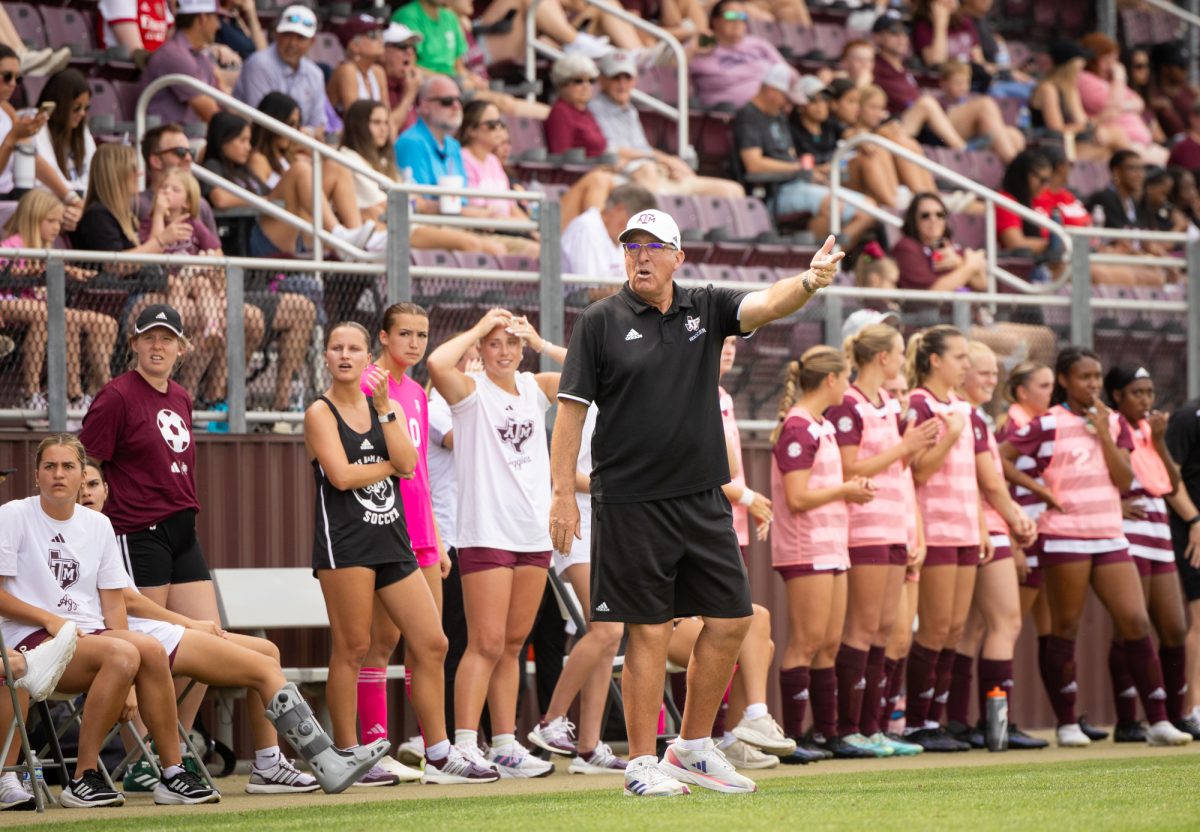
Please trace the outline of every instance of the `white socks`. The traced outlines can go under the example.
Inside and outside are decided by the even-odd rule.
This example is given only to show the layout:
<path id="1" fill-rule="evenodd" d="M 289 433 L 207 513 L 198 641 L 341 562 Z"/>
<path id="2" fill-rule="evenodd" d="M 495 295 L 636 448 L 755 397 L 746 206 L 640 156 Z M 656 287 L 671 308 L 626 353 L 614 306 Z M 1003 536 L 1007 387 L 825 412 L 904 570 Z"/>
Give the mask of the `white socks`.
<path id="1" fill-rule="evenodd" d="M 692 752 L 700 752 L 705 748 L 705 744 L 712 738 L 708 737 L 703 737 L 696 739 L 689 740 L 679 737 L 674 742 L 676 747 L 682 750 Z"/>
<path id="2" fill-rule="evenodd" d="M 447 738 L 433 745 L 426 747 L 426 757 L 431 760 L 438 761 L 444 759 L 449 753 L 451 745 Z"/>
<path id="3" fill-rule="evenodd" d="M 456 746 L 474 749 L 478 749 L 478 732 L 474 730 L 469 730 L 459 729 L 455 731 L 455 738 L 454 743 Z"/>
<path id="4" fill-rule="evenodd" d="M 744 719 L 749 720 L 759 719 L 768 715 L 768 709 L 766 703 L 755 703 L 748 706 L 744 712 Z"/>
<path id="5" fill-rule="evenodd" d="M 281 757 L 279 747 L 273 746 L 268 748 L 256 750 L 254 766 L 258 771 L 267 771 L 278 765 Z"/>
<path id="6" fill-rule="evenodd" d="M 512 733 L 507 733 L 503 734 L 494 734 L 492 737 L 492 747 L 498 749 L 507 747 L 511 745 L 515 742 L 515 735 Z"/>

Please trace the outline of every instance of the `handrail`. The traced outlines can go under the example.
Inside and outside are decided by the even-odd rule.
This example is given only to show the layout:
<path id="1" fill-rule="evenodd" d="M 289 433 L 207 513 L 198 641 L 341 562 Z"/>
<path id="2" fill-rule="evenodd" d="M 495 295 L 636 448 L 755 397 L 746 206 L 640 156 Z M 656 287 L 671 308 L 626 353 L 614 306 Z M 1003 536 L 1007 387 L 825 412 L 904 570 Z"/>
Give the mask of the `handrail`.
<path id="1" fill-rule="evenodd" d="M 1188 232 L 1178 232 L 1092 226 L 1063 226 L 1064 232 L 1070 235 L 1092 238 L 1103 238 L 1125 240 L 1182 243 L 1186 244 L 1188 240 Z"/>
<path id="2" fill-rule="evenodd" d="M 972 193 L 984 200 L 987 210 L 985 217 L 987 229 L 986 245 L 989 290 L 995 292 L 997 276 L 1012 287 L 1029 294 L 1044 294 L 1056 291 L 1071 277 L 1068 270 L 1053 282 L 1042 284 L 1032 284 L 996 265 L 996 249 L 994 207 L 999 205 L 1033 224 L 1046 229 L 1064 241 L 1064 255 L 1069 256 L 1073 247 L 1072 238 L 1061 225 L 1041 214 L 938 163 L 873 133 L 863 133 L 853 137 L 839 141 L 830 164 L 830 222 L 833 233 L 840 233 L 841 219 L 838 202 L 845 197 L 839 193 L 841 189 L 841 162 L 847 153 L 862 144 L 876 145 L 949 181 L 957 187 Z"/>
<path id="3" fill-rule="evenodd" d="M 1200 27 L 1200 16 L 1185 10 L 1165 0 L 1144 0 L 1147 4 L 1176 17 L 1186 23 L 1194 27 Z"/>
<path id="4" fill-rule="evenodd" d="M 616 5 L 611 6 L 594 0 L 582 0 L 603 14 L 611 15 L 667 44 L 674 54 L 676 61 L 677 85 L 677 105 L 673 107 L 639 90 L 632 91 L 634 100 L 650 107 L 664 116 L 676 119 L 677 125 L 679 156 L 694 167 L 697 156 L 689 141 L 689 110 L 687 58 L 682 44 L 668 31 L 639 17 Z M 558 60 L 564 53 L 537 40 L 535 16 L 540 0 L 532 0 L 525 14 L 526 44 L 525 77 L 530 86 L 536 82 L 536 52 Z"/>

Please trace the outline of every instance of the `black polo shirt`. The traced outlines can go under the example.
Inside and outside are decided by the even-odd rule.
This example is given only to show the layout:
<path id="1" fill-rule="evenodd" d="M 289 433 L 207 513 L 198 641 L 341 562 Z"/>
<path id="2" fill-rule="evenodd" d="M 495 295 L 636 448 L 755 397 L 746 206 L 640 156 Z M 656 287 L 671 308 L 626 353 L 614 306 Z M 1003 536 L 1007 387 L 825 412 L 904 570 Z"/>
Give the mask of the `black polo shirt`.
<path id="1" fill-rule="evenodd" d="M 592 443 L 591 493 L 598 501 L 627 502 L 667 499 L 719 487 L 730 481 L 718 397 L 719 363 L 724 338 L 742 333 L 737 314 L 747 292 L 714 288 L 687 289 L 675 284 L 672 304 L 665 315 L 635 294 L 626 282 L 619 293 L 588 306 L 574 327 L 559 387 L 559 397 L 587 404 L 595 401 L 599 411 Z"/>
<path id="2" fill-rule="evenodd" d="M 1200 501 L 1200 399 L 1194 399 L 1180 406 L 1170 417 L 1165 438 L 1166 445 L 1173 458 L 1180 468 L 1182 482 L 1193 502 Z"/>

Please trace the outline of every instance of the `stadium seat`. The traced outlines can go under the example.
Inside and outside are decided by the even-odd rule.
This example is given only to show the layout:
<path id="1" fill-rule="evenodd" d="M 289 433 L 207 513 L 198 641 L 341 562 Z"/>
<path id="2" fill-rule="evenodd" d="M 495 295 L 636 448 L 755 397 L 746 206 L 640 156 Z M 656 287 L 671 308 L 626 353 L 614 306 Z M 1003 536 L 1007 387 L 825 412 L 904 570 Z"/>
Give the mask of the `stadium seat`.
<path id="1" fill-rule="evenodd" d="M 98 51 L 94 38 L 95 24 L 81 10 L 55 6 L 43 5 L 40 10 L 45 25 L 48 41 L 56 46 L 69 46 L 72 54 L 72 64 L 79 67 L 89 67 L 97 61 Z"/>
<path id="2" fill-rule="evenodd" d="M 846 41 L 846 33 L 844 25 L 840 25 L 828 23 L 814 23 L 813 30 L 813 35 L 816 49 L 820 51 L 828 61 L 836 61 L 840 56 Z"/>
<path id="3" fill-rule="evenodd" d="M 737 282 L 740 278 L 740 274 L 735 266 L 720 264 L 705 263 L 700 265 L 699 268 L 702 279 L 708 282 Z"/>
<path id="4" fill-rule="evenodd" d="M 4 8 L 12 22 L 17 33 L 28 48 L 33 49 L 42 49 L 48 46 L 45 23 L 34 6 L 24 2 L 10 2 L 4 4 Z"/>
<path id="5" fill-rule="evenodd" d="M 986 248 L 986 221 L 983 215 L 961 214 L 952 214 L 949 218 L 949 224 L 953 234 L 953 238 L 956 243 L 967 248 L 979 249 Z"/>
<path id="6" fill-rule="evenodd" d="M 322 31 L 317 33 L 315 40 L 307 56 L 316 63 L 325 65 L 333 69 L 345 60 L 345 51 L 337 37 L 331 32 Z"/>

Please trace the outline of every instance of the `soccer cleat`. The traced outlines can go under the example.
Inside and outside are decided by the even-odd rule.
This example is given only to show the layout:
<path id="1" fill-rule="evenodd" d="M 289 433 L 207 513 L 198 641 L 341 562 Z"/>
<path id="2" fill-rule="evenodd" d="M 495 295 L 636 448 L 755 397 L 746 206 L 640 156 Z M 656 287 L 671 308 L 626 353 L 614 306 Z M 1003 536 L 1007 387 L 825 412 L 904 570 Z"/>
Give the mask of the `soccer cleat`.
<path id="1" fill-rule="evenodd" d="M 1035 750 L 1048 747 L 1049 742 L 1033 736 L 1021 731 L 1015 724 L 1010 723 L 1008 729 L 1008 745 L 1011 750 Z"/>
<path id="2" fill-rule="evenodd" d="M 1058 747 L 1071 748 L 1088 747 L 1092 741 L 1078 724 L 1072 723 L 1057 727 L 1057 743 Z"/>
<path id="3" fill-rule="evenodd" d="M 486 756 L 487 761 L 497 768 L 502 778 L 520 779 L 545 777 L 554 772 L 554 764 L 535 757 L 522 745 L 514 740 L 512 743 L 502 748 L 490 748 Z"/>
<path id="4" fill-rule="evenodd" d="M 75 622 L 68 620 L 60 629 L 57 635 L 34 648 L 23 653 L 26 666 L 25 674 L 14 683 L 14 687 L 28 692 L 31 702 L 40 702 L 50 695 L 73 657 L 77 641 L 77 627 Z"/>
<path id="5" fill-rule="evenodd" d="M 721 749 L 729 763 L 737 769 L 752 770 L 774 768 L 780 764 L 780 758 L 764 752 L 757 747 L 736 738 L 731 744 Z"/>
<path id="6" fill-rule="evenodd" d="M 412 782 L 416 782 L 420 780 L 422 776 L 422 772 L 419 768 L 415 768 L 407 766 L 390 756 L 384 756 L 377 762 L 376 767 L 381 768 L 388 773 L 396 777 L 400 783 Z"/>
<path id="7" fill-rule="evenodd" d="M 575 733 L 575 726 L 564 716 L 560 716 L 548 722 L 543 720 L 528 733 L 528 740 L 534 745 L 551 753 L 569 756 L 573 756 L 578 752 L 574 741 Z"/>
<path id="8" fill-rule="evenodd" d="M 1193 741 L 1191 735 L 1176 728 L 1167 719 L 1152 724 L 1146 731 L 1146 743 L 1151 746 L 1180 746 L 1189 744 Z"/>
<path id="9" fill-rule="evenodd" d="M 986 740 L 982 731 L 978 726 L 972 727 L 956 721 L 949 721 L 946 726 L 946 730 L 949 735 L 960 742 L 967 743 L 972 749 L 982 749 L 986 747 Z"/>
<path id="10" fill-rule="evenodd" d="M 363 787 L 386 787 L 398 785 L 401 780 L 376 763 L 352 785 Z"/>
<path id="11" fill-rule="evenodd" d="M 827 759 L 825 753 L 814 748 L 810 748 L 798 743 L 796 749 L 791 754 L 779 756 L 780 762 L 785 765 L 804 765 L 821 761 Z"/>
<path id="12" fill-rule="evenodd" d="M 1177 720 L 1172 723 L 1177 729 L 1192 736 L 1193 740 L 1200 740 L 1200 719 L 1197 719 L 1194 714 L 1189 714 L 1181 719 Z"/>
<path id="13" fill-rule="evenodd" d="M 816 760 L 824 760 L 833 759 L 833 754 L 812 739 L 811 733 L 804 738 L 797 741 L 797 746 L 798 750 L 803 750 L 811 754 L 816 755 Z"/>
<path id="14" fill-rule="evenodd" d="M 1115 725 L 1113 731 L 1113 741 L 1119 743 L 1138 743 L 1147 741 L 1146 726 L 1138 720 L 1130 722 L 1120 722 Z"/>
<path id="15" fill-rule="evenodd" d="M 634 797 L 671 797 L 691 794 L 689 788 L 666 771 L 656 758 L 648 756 L 629 761 L 625 773 L 623 795 Z"/>
<path id="16" fill-rule="evenodd" d="M 723 793 L 751 793 L 756 791 L 755 783 L 737 772 L 711 738 L 704 738 L 702 750 L 688 751 L 680 748 L 677 741 L 668 746 L 662 762 L 661 767 L 666 773 L 680 782 L 692 784 Z"/>
<path id="17" fill-rule="evenodd" d="M 456 746 L 452 746 L 447 756 L 440 760 L 426 759 L 421 779 L 422 784 L 447 785 L 460 785 L 490 783 L 500 779 L 499 771 L 485 762 L 476 748 L 474 754 L 466 753 Z"/>
<path id="18" fill-rule="evenodd" d="M 400 744 L 397 750 L 397 759 L 403 764 L 410 766 L 420 766 L 425 757 L 425 746 L 423 737 L 418 735 Z"/>
<path id="19" fill-rule="evenodd" d="M 613 774 L 622 774 L 626 771 L 628 763 L 615 755 L 607 744 L 599 743 L 589 755 L 578 755 L 574 757 L 568 768 L 568 773 L 584 775 Z"/>
<path id="20" fill-rule="evenodd" d="M 868 738 L 869 741 L 878 746 L 885 746 L 891 748 L 894 756 L 914 756 L 922 753 L 924 749 L 919 745 L 912 743 L 906 742 L 899 738 L 890 736 L 882 732 L 877 732 Z"/>
<path id="21" fill-rule="evenodd" d="M 318 790 L 320 786 L 314 777 L 297 769 L 286 757 L 280 755 L 278 763 L 264 770 L 253 767 L 245 791 L 249 794 L 274 794 L 307 793 Z"/>
<path id="22" fill-rule="evenodd" d="M 880 745 L 876 743 L 859 733 L 842 736 L 842 741 L 848 745 L 869 752 L 873 757 L 880 758 L 895 756 L 895 751 L 887 744 Z"/>
<path id="23" fill-rule="evenodd" d="M 78 778 L 70 781 L 59 796 L 59 803 L 66 808 L 89 808 L 124 805 L 125 796 L 109 786 L 96 769 L 88 769 Z"/>
<path id="24" fill-rule="evenodd" d="M 172 776 L 164 776 L 154 790 L 153 798 L 156 805 L 191 805 L 220 802 L 220 794 L 216 789 L 209 786 L 191 772 L 185 769 Z"/>
<path id="25" fill-rule="evenodd" d="M 841 737 L 824 737 L 820 735 L 814 735 L 814 741 L 818 747 L 830 754 L 832 759 L 873 759 L 876 755 L 869 750 L 861 749 L 847 743 Z"/>
<path id="26" fill-rule="evenodd" d="M 796 749 L 796 742 L 786 736 L 782 729 L 771 716 L 767 715 L 753 720 L 743 718 L 732 730 L 732 734 L 743 743 L 753 746 L 769 754 L 778 756 L 789 755 Z"/>
<path id="27" fill-rule="evenodd" d="M 159 772 L 152 764 L 143 759 L 139 759 L 127 768 L 123 780 L 123 789 L 126 793 L 133 792 L 152 792 L 159 782 Z"/>
<path id="28" fill-rule="evenodd" d="M 923 748 L 925 752 L 940 753 L 969 751 L 970 747 L 967 743 L 960 742 L 947 734 L 942 727 L 935 728 L 923 728 L 904 735 L 902 739 L 906 742 L 918 745 Z"/>
<path id="29" fill-rule="evenodd" d="M 1090 725 L 1086 720 L 1086 715 L 1079 717 L 1077 721 L 1078 726 L 1083 733 L 1090 741 L 1101 741 L 1107 739 L 1109 735 L 1108 732 Z"/>
<path id="30" fill-rule="evenodd" d="M 9 772 L 0 776 L 0 811 L 17 811 L 34 810 L 36 806 L 36 799 L 34 795 L 24 789 L 15 772 Z"/>
<path id="31" fill-rule="evenodd" d="M 317 720 L 294 683 L 287 683 L 271 699 L 265 715 L 309 766 L 322 789 L 328 793 L 340 793 L 354 783 L 388 752 L 389 744 L 385 738 L 371 744 L 344 750 L 335 747 L 332 740 Z"/>

